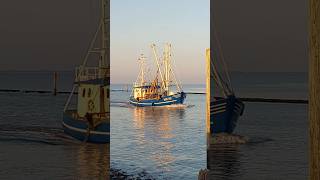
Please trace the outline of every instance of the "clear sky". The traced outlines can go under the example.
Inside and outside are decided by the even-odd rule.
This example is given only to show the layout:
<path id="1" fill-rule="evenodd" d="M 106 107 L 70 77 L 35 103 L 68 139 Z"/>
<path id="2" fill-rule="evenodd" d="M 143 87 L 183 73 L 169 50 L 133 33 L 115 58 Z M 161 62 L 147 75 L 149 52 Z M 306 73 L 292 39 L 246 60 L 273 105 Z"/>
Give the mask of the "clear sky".
<path id="1" fill-rule="evenodd" d="M 154 42 L 158 47 L 158 51 L 159 55 L 165 42 L 170 42 L 173 47 L 173 57 L 175 61 L 175 71 L 179 79 L 184 83 L 194 83 L 201 84 L 205 83 L 205 49 L 210 46 L 210 4 L 209 0 L 120 0 L 111 0 L 111 7 L 111 83 L 131 83 L 135 81 L 139 71 L 139 65 L 137 59 L 142 52 L 146 55 L 150 64 L 154 62 L 150 45 Z"/>
<path id="2" fill-rule="evenodd" d="M 308 69 L 308 1 L 302 0 L 243 0 L 239 1 L 229 0 L 215 0 L 210 2 L 212 3 L 212 8 L 211 29 L 216 29 L 219 33 L 218 35 L 221 42 L 224 54 L 230 70 L 234 71 L 251 72 L 306 72 Z"/>
<path id="3" fill-rule="evenodd" d="M 183 83 L 204 83 L 204 51 L 209 45 L 210 28 L 209 23 L 209 0 L 111 0 L 111 79 L 113 83 L 131 83 L 136 79 L 138 68 L 137 59 L 139 54 L 143 52 L 150 57 L 150 44 L 154 42 L 160 45 L 168 41 L 172 43 L 177 67 L 176 71 Z M 35 70 L 73 70 L 75 66 L 81 63 L 89 43 L 97 26 L 98 14 L 100 9 L 98 0 L 14 0 L 0 0 L 0 71 L 20 70 L 24 71 Z M 248 72 L 256 71 L 261 72 L 285 72 L 308 71 L 308 6 L 307 1 L 299 0 L 243 0 L 239 1 L 229 0 L 211 0 L 212 7 L 211 11 L 214 16 L 211 20 L 213 26 L 219 33 L 223 51 L 230 70 Z"/>

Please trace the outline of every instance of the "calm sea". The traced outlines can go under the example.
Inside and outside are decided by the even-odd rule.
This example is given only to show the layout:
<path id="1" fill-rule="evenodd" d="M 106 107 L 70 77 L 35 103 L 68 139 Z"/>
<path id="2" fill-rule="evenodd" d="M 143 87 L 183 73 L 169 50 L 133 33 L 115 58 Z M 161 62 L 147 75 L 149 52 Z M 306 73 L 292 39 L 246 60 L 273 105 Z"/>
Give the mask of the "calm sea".
<path id="1" fill-rule="evenodd" d="M 26 93 L 0 93 L 0 179 L 106 179 L 109 175 L 109 145 L 98 145 L 82 143 L 72 139 L 64 134 L 61 127 L 62 113 L 65 101 L 68 95 L 59 95 L 55 97 L 50 94 Z M 9 88 L 28 90 L 34 89 L 48 90 L 52 90 L 52 73 L 44 72 L 0 72 L 0 89 Z M 68 90 L 72 85 L 72 77 L 65 78 L 71 73 L 63 73 L 58 86 L 63 90 Z"/>
<path id="2" fill-rule="evenodd" d="M 205 121 L 205 96 L 188 94 L 185 106 L 165 108 L 135 108 L 127 105 L 127 101 L 131 92 L 121 91 L 111 91 L 111 128 L 110 159 L 112 168 L 119 169 L 132 175 L 141 174 L 147 174 L 156 179 L 197 179 L 197 173 L 202 168 L 206 168 L 207 159 L 206 152 Z M 0 179 L 29 178 L 45 179 L 49 177 L 53 179 L 69 179 L 76 177 L 85 179 L 89 177 L 104 178 L 108 176 L 106 173 L 109 166 L 108 146 L 92 145 L 77 142 L 65 136 L 61 129 L 62 108 L 68 95 L 59 95 L 55 97 L 50 94 L 26 93 L 4 93 L 0 94 Z M 215 179 L 306 179 L 308 163 L 307 137 L 308 133 L 307 104 L 245 103 L 246 107 L 244 116 L 239 120 L 235 133 L 249 138 L 249 143 L 236 146 L 221 146 L 214 149 L 213 175 Z M 303 73 L 232 73 L 233 88 L 239 96 L 246 97 L 288 98 L 307 99 L 307 74 Z M 0 72 L 0 89 L 47 90 L 52 90 L 52 72 Z M 71 89 L 73 77 L 71 72 L 60 73 L 57 89 L 66 91 Z M 184 85 L 184 90 L 188 92 L 205 92 L 205 85 Z M 111 85 L 112 89 L 125 89 L 125 85 Z"/>

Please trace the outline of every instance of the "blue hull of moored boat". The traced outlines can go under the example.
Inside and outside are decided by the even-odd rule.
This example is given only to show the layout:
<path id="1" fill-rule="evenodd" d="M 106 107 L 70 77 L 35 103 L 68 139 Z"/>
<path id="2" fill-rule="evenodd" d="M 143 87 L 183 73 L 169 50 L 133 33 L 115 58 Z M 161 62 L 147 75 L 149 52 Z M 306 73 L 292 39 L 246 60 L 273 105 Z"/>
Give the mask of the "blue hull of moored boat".
<path id="1" fill-rule="evenodd" d="M 236 126 L 238 118 L 242 115 L 244 110 L 244 106 L 243 102 L 238 99 L 234 96 L 228 96 L 227 98 L 215 97 L 214 101 L 210 103 L 210 129 L 211 133 L 215 134 L 216 133 L 232 133 L 234 130 Z"/>
<path id="2" fill-rule="evenodd" d="M 90 130 L 89 136 L 88 133 L 88 126 L 86 121 L 74 119 L 71 114 L 67 113 L 64 113 L 63 118 L 63 123 L 62 123 L 64 131 L 67 134 L 78 140 L 87 142 L 103 144 L 101 143 L 109 143 L 110 141 L 110 124 L 106 122 L 104 122 L 98 125 L 94 130 Z"/>
<path id="3" fill-rule="evenodd" d="M 146 99 L 138 101 L 132 97 L 130 98 L 129 103 L 135 106 L 141 107 L 152 106 L 164 106 L 176 104 L 183 104 L 184 101 L 186 97 L 186 94 L 182 92 L 181 93 L 173 94 L 175 95 L 166 96 L 162 98 L 158 99 Z"/>

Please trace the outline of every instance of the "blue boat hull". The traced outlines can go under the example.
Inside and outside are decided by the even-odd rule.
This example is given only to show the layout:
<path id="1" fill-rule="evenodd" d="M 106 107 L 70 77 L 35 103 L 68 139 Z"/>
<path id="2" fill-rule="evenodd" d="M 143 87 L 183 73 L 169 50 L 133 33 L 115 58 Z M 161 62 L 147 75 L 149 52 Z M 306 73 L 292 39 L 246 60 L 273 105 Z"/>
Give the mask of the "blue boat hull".
<path id="1" fill-rule="evenodd" d="M 214 101 L 210 103 L 210 129 L 211 133 L 215 134 L 216 133 L 232 133 L 234 130 L 236 126 L 238 118 L 243 114 L 244 109 L 244 105 L 242 101 L 233 96 L 228 96 L 227 98 L 215 97 Z"/>
<path id="2" fill-rule="evenodd" d="M 141 107 L 152 106 L 164 106 L 176 104 L 183 104 L 184 101 L 186 97 L 186 94 L 182 92 L 170 96 L 166 96 L 159 99 L 146 99 L 138 101 L 135 98 L 131 97 L 130 98 L 129 103 L 135 106 Z"/>
<path id="3" fill-rule="evenodd" d="M 62 121 L 63 128 L 65 133 L 78 140 L 87 142 L 103 144 L 104 143 L 109 143 L 110 141 L 110 123 L 104 122 L 103 122 L 88 132 L 88 125 L 86 121 L 73 118 L 71 114 L 66 112 L 63 115 L 63 123 Z"/>

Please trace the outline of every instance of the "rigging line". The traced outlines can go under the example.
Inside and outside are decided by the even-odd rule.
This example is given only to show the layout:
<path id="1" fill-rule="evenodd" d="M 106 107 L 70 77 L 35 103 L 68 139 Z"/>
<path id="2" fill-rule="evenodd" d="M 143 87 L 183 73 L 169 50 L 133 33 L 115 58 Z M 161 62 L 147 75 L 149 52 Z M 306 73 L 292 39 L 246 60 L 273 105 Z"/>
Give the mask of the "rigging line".
<path id="1" fill-rule="evenodd" d="M 226 78 L 224 78 L 222 77 L 223 73 L 221 74 L 222 73 L 216 73 L 220 76 L 219 77 L 223 83 L 226 90 L 227 88 L 228 92 L 228 93 L 232 94 L 232 90 L 230 86 L 231 85 L 226 82 L 225 81 Z M 218 72 L 219 67 L 220 68 L 224 68 L 220 66 L 221 65 L 217 63 L 221 61 L 218 61 L 217 60 L 212 62 L 213 64 L 213 66 L 217 72 Z M 221 71 L 225 73 L 224 74 L 228 73 L 225 71 L 227 70 L 223 70 Z M 215 57 L 217 53 L 214 53 L 213 59 Z"/>
<path id="2" fill-rule="evenodd" d="M 75 89 L 75 85 L 74 84 L 71 92 L 64 107 L 64 113 L 66 111 L 68 107 L 72 97 Z"/>
<path id="3" fill-rule="evenodd" d="M 173 68 L 176 70 L 177 70 L 176 62 L 174 58 L 170 58 L 171 59 L 172 59 Z M 178 85 L 180 89 L 181 92 L 182 90 L 182 85 L 180 79 L 179 78 L 175 81 L 178 81 Z M 171 66 L 171 71 L 174 77 L 176 77 L 175 73 L 173 71 Z M 173 52 L 171 49 L 170 53 L 171 57 L 173 57 L 174 56 L 172 52 Z"/>
<path id="4" fill-rule="evenodd" d="M 225 79 L 221 76 L 220 72 L 219 74 L 217 68 L 218 68 L 216 64 L 213 62 L 213 66 L 215 71 L 217 71 L 217 78 L 219 78 L 223 85 L 224 89 L 228 91 L 228 93 L 232 94 L 232 92 L 230 88 L 228 83 L 223 80 Z"/>
<path id="5" fill-rule="evenodd" d="M 226 71 L 227 80 L 230 85 L 231 90 L 233 91 L 233 90 L 230 77 L 229 74 L 228 66 L 227 66 L 224 56 L 219 38 L 217 34 L 217 32 L 214 28 L 213 32 L 214 30 L 214 36 L 216 39 L 218 47 L 219 52 L 221 52 L 221 57 L 224 68 Z M 214 27 L 216 27 L 215 25 Z"/>
<path id="6" fill-rule="evenodd" d="M 89 13 L 90 15 L 88 19 L 89 19 L 89 24 L 93 25 L 89 27 L 93 27 L 95 22 L 95 19 L 93 18 L 95 18 L 93 14 L 94 14 L 95 10 L 94 12 L 94 8 L 93 1 L 91 0 L 89 0 L 89 4 L 90 12 Z"/>
<path id="7" fill-rule="evenodd" d="M 102 23 L 100 22 L 97 29 L 91 42 L 89 46 L 85 57 L 82 65 L 82 69 L 85 65 L 86 66 L 89 56 L 90 52 L 92 49 L 94 45 L 94 43 L 95 43 L 99 32 L 102 25 Z"/>
<path id="8" fill-rule="evenodd" d="M 164 79 L 161 71 L 161 67 L 160 66 L 158 57 L 157 52 L 155 48 L 155 44 L 152 44 L 151 47 L 152 47 L 155 58 L 158 68 L 162 82 L 162 90 L 163 88 Z"/>
<path id="9" fill-rule="evenodd" d="M 224 95 L 226 95 L 225 92 L 223 84 L 222 84 L 220 79 L 219 78 L 216 73 L 217 73 L 215 70 L 215 68 L 213 68 L 213 72 L 210 73 L 213 74 L 214 79 L 216 84 L 219 86 L 222 91 L 223 91 Z M 211 64 L 212 66 L 212 63 Z"/>
<path id="10" fill-rule="evenodd" d="M 138 82 L 140 77 L 141 72 L 140 70 L 137 78 L 134 84 L 135 87 Z M 134 88 L 132 88 L 131 93 L 130 97 L 131 96 L 133 95 Z"/>
<path id="11" fill-rule="evenodd" d="M 213 68 L 213 73 L 216 84 L 220 87 L 225 97 L 227 97 L 228 92 L 228 88 L 226 88 L 224 84 L 222 82 L 221 78 L 218 73 L 214 65 L 213 64 L 212 60 L 210 60 L 211 65 Z"/>
<path id="12" fill-rule="evenodd" d="M 216 29 L 218 28 L 214 29 L 213 28 L 214 34 L 214 42 L 216 46 L 217 44 L 217 49 L 216 47 L 218 56 L 217 58 L 221 59 L 222 63 L 226 63 L 225 62 L 225 59 L 223 55 L 222 48 L 220 42 L 218 38 L 217 30 Z M 227 67 L 225 66 L 223 66 L 224 64 L 222 66 L 221 68 L 224 68 L 225 71 L 227 71 Z"/>
<path id="13" fill-rule="evenodd" d="M 227 83 L 223 81 L 220 75 L 217 71 L 213 71 L 217 73 L 213 75 L 214 77 L 214 79 L 216 83 L 220 88 L 221 90 L 225 92 L 225 94 L 229 95 L 232 94 L 233 94 L 231 90 L 229 88 Z"/>
<path id="14" fill-rule="evenodd" d="M 175 81 L 177 87 L 180 92 L 182 92 L 182 89 L 178 83 L 174 73 L 173 73 L 172 69 L 171 64 L 169 64 L 170 68 L 170 72 L 171 72 Z"/>

